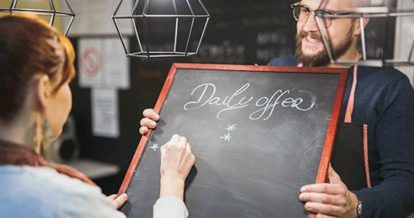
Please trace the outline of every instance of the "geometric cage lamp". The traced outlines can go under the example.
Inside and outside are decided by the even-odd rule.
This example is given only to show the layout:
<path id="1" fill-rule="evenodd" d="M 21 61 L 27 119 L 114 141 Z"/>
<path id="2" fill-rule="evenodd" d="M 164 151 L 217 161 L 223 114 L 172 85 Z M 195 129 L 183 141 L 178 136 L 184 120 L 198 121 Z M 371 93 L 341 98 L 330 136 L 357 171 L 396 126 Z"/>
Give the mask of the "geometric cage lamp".
<path id="1" fill-rule="evenodd" d="M 119 14 L 119 9 L 122 5 L 124 9 L 123 0 L 121 0 L 112 17 L 116 29 L 120 38 L 126 54 L 129 57 L 144 57 L 148 58 L 157 57 L 182 57 L 191 56 L 197 54 L 209 21 L 210 15 L 201 0 L 136 0 L 128 14 Z M 127 48 L 124 39 L 127 34 L 120 31 L 119 25 L 124 26 L 128 26 L 132 28 L 133 38 L 135 46 Z"/>
<path id="2" fill-rule="evenodd" d="M 391 32 L 395 31 L 394 27 L 390 23 L 396 20 L 409 19 L 413 20 L 414 16 L 414 10 L 401 10 L 391 9 L 385 6 L 369 6 L 365 7 L 360 7 L 350 11 L 336 11 L 335 14 L 325 13 L 319 13 L 315 15 L 315 20 L 328 56 L 332 64 L 354 64 L 370 66 L 414 66 L 414 34 L 407 34 L 404 38 L 404 53 L 398 57 L 388 58 L 392 55 L 386 53 L 386 48 L 390 47 L 396 49 L 389 43 L 392 43 L 387 36 Z M 338 19 L 353 19 L 358 21 L 361 28 L 361 33 L 359 38 L 361 57 L 359 60 L 338 60 L 332 45 L 332 39 L 325 25 L 327 20 L 336 20 Z M 409 20 L 406 27 L 414 30 L 414 24 Z M 369 17 L 369 22 L 366 28 L 364 22 Z M 372 26 L 371 22 L 375 24 L 376 21 L 377 25 Z M 397 35 L 402 33 L 396 31 Z M 404 31 L 404 29 L 400 29 L 399 31 Z M 375 42 L 379 45 L 374 44 Z M 376 38 L 371 38 L 375 36 Z"/>
<path id="3" fill-rule="evenodd" d="M 67 0 L 11 0 L 8 7 L 0 7 L 0 13 L 7 13 L 12 14 L 19 13 L 34 14 L 46 20 L 50 25 L 62 30 L 65 35 L 67 34 L 72 24 L 75 15 L 72 9 Z M 65 11 L 61 10 L 61 8 L 65 8 Z"/>

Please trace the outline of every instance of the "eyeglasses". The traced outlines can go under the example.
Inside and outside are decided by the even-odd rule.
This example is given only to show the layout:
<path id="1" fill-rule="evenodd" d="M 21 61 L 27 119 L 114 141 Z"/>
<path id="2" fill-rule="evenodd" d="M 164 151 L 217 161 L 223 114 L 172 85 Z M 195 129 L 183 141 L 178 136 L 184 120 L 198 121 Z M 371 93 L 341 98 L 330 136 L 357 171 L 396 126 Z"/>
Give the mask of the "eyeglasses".
<path id="1" fill-rule="evenodd" d="M 313 12 L 316 17 L 322 21 L 322 24 L 324 28 L 329 28 L 331 25 L 333 20 L 334 20 L 340 17 L 347 17 L 343 15 L 348 15 L 353 13 L 347 12 L 339 13 L 332 11 L 319 9 L 313 10 L 307 6 L 299 3 L 299 2 L 289 5 L 292 9 L 294 19 L 298 22 L 306 22 L 309 17 L 312 13 Z"/>

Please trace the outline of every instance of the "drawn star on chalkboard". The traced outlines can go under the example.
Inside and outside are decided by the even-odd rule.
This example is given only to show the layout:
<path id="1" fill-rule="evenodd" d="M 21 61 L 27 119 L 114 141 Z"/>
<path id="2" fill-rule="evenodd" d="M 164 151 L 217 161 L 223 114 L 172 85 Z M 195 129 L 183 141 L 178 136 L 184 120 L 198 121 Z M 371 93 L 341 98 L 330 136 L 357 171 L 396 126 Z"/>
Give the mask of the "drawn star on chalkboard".
<path id="1" fill-rule="evenodd" d="M 228 131 L 234 131 L 236 128 L 237 130 L 236 125 L 237 124 L 228 124 L 227 128 L 224 128 Z"/>
<path id="2" fill-rule="evenodd" d="M 155 151 L 159 148 L 158 144 L 154 144 L 149 148 L 152 149 Z"/>
<path id="3" fill-rule="evenodd" d="M 231 133 L 227 133 L 222 136 L 219 137 L 221 138 L 225 141 L 231 141 L 232 135 L 231 137 Z"/>

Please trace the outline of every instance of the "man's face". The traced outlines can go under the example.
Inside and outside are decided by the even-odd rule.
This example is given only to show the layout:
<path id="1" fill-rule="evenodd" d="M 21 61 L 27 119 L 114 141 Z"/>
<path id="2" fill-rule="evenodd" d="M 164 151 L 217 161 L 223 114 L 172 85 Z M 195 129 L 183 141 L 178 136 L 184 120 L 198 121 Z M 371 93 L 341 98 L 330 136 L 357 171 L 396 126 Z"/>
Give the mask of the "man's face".
<path id="1" fill-rule="evenodd" d="M 329 64 L 330 60 L 322 41 L 322 37 L 314 18 L 314 13 L 311 13 L 308 19 L 302 22 L 298 21 L 297 24 L 296 47 L 296 55 L 300 62 L 305 66 L 323 66 Z M 347 18 L 347 19 L 334 19 L 329 26 L 320 31 L 329 36 L 331 50 L 334 58 L 338 58 L 348 52 L 352 45 L 353 39 L 353 24 L 352 19 Z M 312 10 L 319 9 L 334 11 L 339 11 L 350 10 L 351 6 L 349 0 L 331 0 L 321 3 L 322 0 L 302 0 L 301 4 L 305 5 Z"/>

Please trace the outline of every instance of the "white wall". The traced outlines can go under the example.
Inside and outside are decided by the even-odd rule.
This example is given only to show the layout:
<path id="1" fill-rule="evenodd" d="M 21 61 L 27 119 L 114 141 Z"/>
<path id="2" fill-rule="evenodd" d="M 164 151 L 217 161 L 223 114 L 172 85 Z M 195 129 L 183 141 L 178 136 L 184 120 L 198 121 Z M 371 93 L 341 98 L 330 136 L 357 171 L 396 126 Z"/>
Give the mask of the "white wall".
<path id="1" fill-rule="evenodd" d="M 402 59 L 408 60 L 407 59 L 411 49 L 414 42 L 414 16 L 407 16 L 405 17 L 399 17 L 397 20 L 396 27 L 395 44 L 394 57 L 399 60 Z M 397 10 L 410 10 L 414 11 L 414 0 L 397 0 Z M 414 66 L 406 66 L 402 67 L 396 67 L 408 76 L 410 80 L 412 85 L 414 86 Z M 412 57 L 411 61 L 414 61 L 414 57 Z"/>

